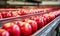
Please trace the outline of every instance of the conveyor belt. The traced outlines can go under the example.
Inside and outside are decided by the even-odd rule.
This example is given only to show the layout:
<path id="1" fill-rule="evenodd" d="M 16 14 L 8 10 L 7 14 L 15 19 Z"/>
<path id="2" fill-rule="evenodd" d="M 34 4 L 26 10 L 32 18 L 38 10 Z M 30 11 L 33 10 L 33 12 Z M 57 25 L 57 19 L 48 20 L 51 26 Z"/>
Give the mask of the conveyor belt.
<path id="1" fill-rule="evenodd" d="M 32 35 L 33 36 L 51 36 L 53 34 L 51 34 L 54 29 L 55 31 L 55 28 L 59 25 L 60 21 L 60 16 L 59 16 L 51 22 L 49 23 L 41 29 Z"/>

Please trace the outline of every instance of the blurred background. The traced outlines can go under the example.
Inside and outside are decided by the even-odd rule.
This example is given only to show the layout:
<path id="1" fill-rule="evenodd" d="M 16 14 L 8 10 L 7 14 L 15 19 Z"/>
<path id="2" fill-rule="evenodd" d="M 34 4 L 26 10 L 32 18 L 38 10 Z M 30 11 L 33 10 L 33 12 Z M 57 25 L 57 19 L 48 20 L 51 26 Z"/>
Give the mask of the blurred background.
<path id="1" fill-rule="evenodd" d="M 59 0 L 0 0 L 0 5 L 3 7 L 8 7 L 6 8 L 10 7 L 15 8 L 15 7 L 19 8 L 20 6 L 20 8 L 24 6 L 30 7 L 31 6 L 45 6 L 43 7 L 48 6 L 56 6 L 60 5 Z"/>

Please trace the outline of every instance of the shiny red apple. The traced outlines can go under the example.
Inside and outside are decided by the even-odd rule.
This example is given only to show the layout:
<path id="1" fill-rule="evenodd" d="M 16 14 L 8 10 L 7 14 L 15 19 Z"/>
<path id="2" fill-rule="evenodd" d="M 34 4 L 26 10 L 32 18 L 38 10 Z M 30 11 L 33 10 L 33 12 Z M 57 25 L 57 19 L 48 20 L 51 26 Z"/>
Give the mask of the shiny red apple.
<path id="1" fill-rule="evenodd" d="M 3 29 L 0 29 L 0 36 L 10 36 L 9 32 Z"/>
<path id="2" fill-rule="evenodd" d="M 6 18 L 7 14 L 7 12 L 2 12 L 2 17 L 5 18 Z"/>
<path id="3" fill-rule="evenodd" d="M 32 28 L 30 24 L 25 22 L 18 21 L 14 22 L 16 24 L 20 27 L 21 31 L 21 36 L 28 36 L 32 34 Z"/>
<path id="4" fill-rule="evenodd" d="M 50 12 L 49 14 L 50 20 L 51 22 L 55 17 L 55 16 L 54 12 Z"/>
<path id="5" fill-rule="evenodd" d="M 44 18 L 46 18 L 46 23 L 49 23 L 50 22 L 50 18 L 48 14 L 43 14 Z"/>
<path id="6" fill-rule="evenodd" d="M 44 28 L 44 21 L 42 17 L 38 17 L 40 18 L 36 18 L 35 21 L 36 21 L 38 25 L 38 29 L 42 28 L 43 26 Z"/>
<path id="7" fill-rule="evenodd" d="M 11 13 L 12 12 L 7 12 L 7 13 L 6 17 L 9 18 L 9 17 L 13 17 Z"/>
<path id="8" fill-rule="evenodd" d="M 3 29 L 7 30 L 10 34 L 10 36 L 20 36 L 20 29 L 18 25 L 11 23 L 7 23 L 3 25 Z"/>
<path id="9" fill-rule="evenodd" d="M 60 11 L 55 11 L 55 17 L 58 17 L 60 15 Z"/>
<path id="10" fill-rule="evenodd" d="M 27 19 L 26 19 L 22 21 L 29 23 L 32 27 L 33 34 L 35 32 L 36 32 L 38 27 L 37 26 L 37 22 L 33 20 Z"/>
<path id="11" fill-rule="evenodd" d="M 42 28 L 44 25 L 44 21 L 42 17 L 38 16 L 34 17 L 30 17 L 31 20 L 35 20 L 36 21 L 38 25 L 38 29 Z"/>
<path id="12" fill-rule="evenodd" d="M 33 20 L 37 18 L 36 17 L 32 17 L 32 15 L 29 19 Z"/>
<path id="13" fill-rule="evenodd" d="M 18 15 L 25 15 L 27 13 L 25 11 L 21 10 L 18 12 L 17 11 Z"/>
<path id="14" fill-rule="evenodd" d="M 47 23 L 47 19 L 43 16 L 42 15 L 43 22 L 44 20 L 44 25 L 48 24 Z"/>

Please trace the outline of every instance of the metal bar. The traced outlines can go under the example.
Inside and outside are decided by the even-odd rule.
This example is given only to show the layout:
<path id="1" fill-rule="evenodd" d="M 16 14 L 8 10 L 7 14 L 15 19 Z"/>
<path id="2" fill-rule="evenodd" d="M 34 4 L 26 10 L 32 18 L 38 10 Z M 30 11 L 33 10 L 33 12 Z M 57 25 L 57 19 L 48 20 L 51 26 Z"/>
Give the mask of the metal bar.
<path id="1" fill-rule="evenodd" d="M 47 13 L 45 11 L 44 13 L 32 14 L 25 15 L 14 17 L 7 18 L 1 19 L 0 20 L 0 21 L 9 20 L 13 19 L 22 18 L 26 17 L 26 18 L 31 16 L 35 16 Z"/>

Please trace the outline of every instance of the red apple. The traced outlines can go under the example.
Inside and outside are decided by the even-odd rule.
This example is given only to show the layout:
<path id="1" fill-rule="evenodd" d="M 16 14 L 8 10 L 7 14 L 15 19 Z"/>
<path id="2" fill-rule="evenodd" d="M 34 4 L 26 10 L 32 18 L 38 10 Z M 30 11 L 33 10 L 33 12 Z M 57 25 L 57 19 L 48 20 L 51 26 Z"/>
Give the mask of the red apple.
<path id="1" fill-rule="evenodd" d="M 0 36 L 9 36 L 10 35 L 9 32 L 3 29 L 0 29 Z"/>
<path id="2" fill-rule="evenodd" d="M 38 16 L 35 17 L 37 18 L 42 18 L 43 22 L 44 20 L 44 24 L 45 26 L 47 22 L 45 17 L 42 15 Z"/>
<path id="3" fill-rule="evenodd" d="M 42 15 L 43 22 L 44 20 L 44 25 L 48 24 L 47 23 L 47 19 L 43 16 Z"/>
<path id="4" fill-rule="evenodd" d="M 42 28 L 44 25 L 44 21 L 42 17 L 38 17 L 40 18 L 36 18 L 35 21 L 36 21 L 38 25 L 38 29 Z"/>
<path id="5" fill-rule="evenodd" d="M 34 17 L 30 17 L 31 20 L 35 20 L 36 21 L 38 25 L 38 29 L 42 28 L 44 25 L 44 21 L 42 17 L 38 16 Z"/>
<path id="6" fill-rule="evenodd" d="M 0 19 L 2 19 L 3 18 L 1 12 L 0 15 Z"/>
<path id="7" fill-rule="evenodd" d="M 3 29 L 7 30 L 10 34 L 10 36 L 20 36 L 20 29 L 18 25 L 11 23 L 7 23 L 3 25 Z"/>
<path id="8" fill-rule="evenodd" d="M 31 35 L 32 31 L 32 28 L 30 24 L 25 22 L 17 21 L 13 23 L 17 24 L 20 28 L 21 30 L 21 36 L 27 36 Z"/>
<path id="9" fill-rule="evenodd" d="M 19 16 L 17 12 L 11 12 L 12 16 L 15 17 Z"/>
<path id="10" fill-rule="evenodd" d="M 12 12 L 7 12 L 6 18 L 7 17 L 8 18 L 9 17 L 13 17 L 11 13 Z"/>
<path id="11" fill-rule="evenodd" d="M 32 29 L 33 33 L 37 31 L 37 22 L 29 19 L 26 19 L 22 21 L 29 23 L 32 27 Z"/>
<path id="12" fill-rule="evenodd" d="M 60 12 L 59 11 L 55 11 L 55 17 L 58 17 L 60 14 Z"/>
<path id="13" fill-rule="evenodd" d="M 50 12 L 49 15 L 50 15 L 49 18 L 50 16 L 50 21 L 52 21 L 55 17 L 55 16 L 54 12 Z"/>
<path id="14" fill-rule="evenodd" d="M 17 12 L 19 16 L 20 15 L 25 15 L 27 13 L 25 11 L 21 10 L 19 11 L 21 12 Z"/>
<path id="15" fill-rule="evenodd" d="M 12 17 L 12 16 L 11 12 L 2 12 L 3 19 L 4 18 Z"/>
<path id="16" fill-rule="evenodd" d="M 44 12 L 44 9 L 40 9 L 39 12 Z"/>
<path id="17" fill-rule="evenodd" d="M 4 18 L 6 18 L 7 14 L 7 12 L 2 12 L 3 19 Z"/>
<path id="18" fill-rule="evenodd" d="M 50 18 L 48 14 L 44 14 L 43 13 L 44 19 L 45 17 L 47 22 L 45 23 L 49 23 L 50 22 Z"/>
<path id="19" fill-rule="evenodd" d="M 29 19 L 33 20 L 37 18 L 34 17 L 30 17 Z"/>

